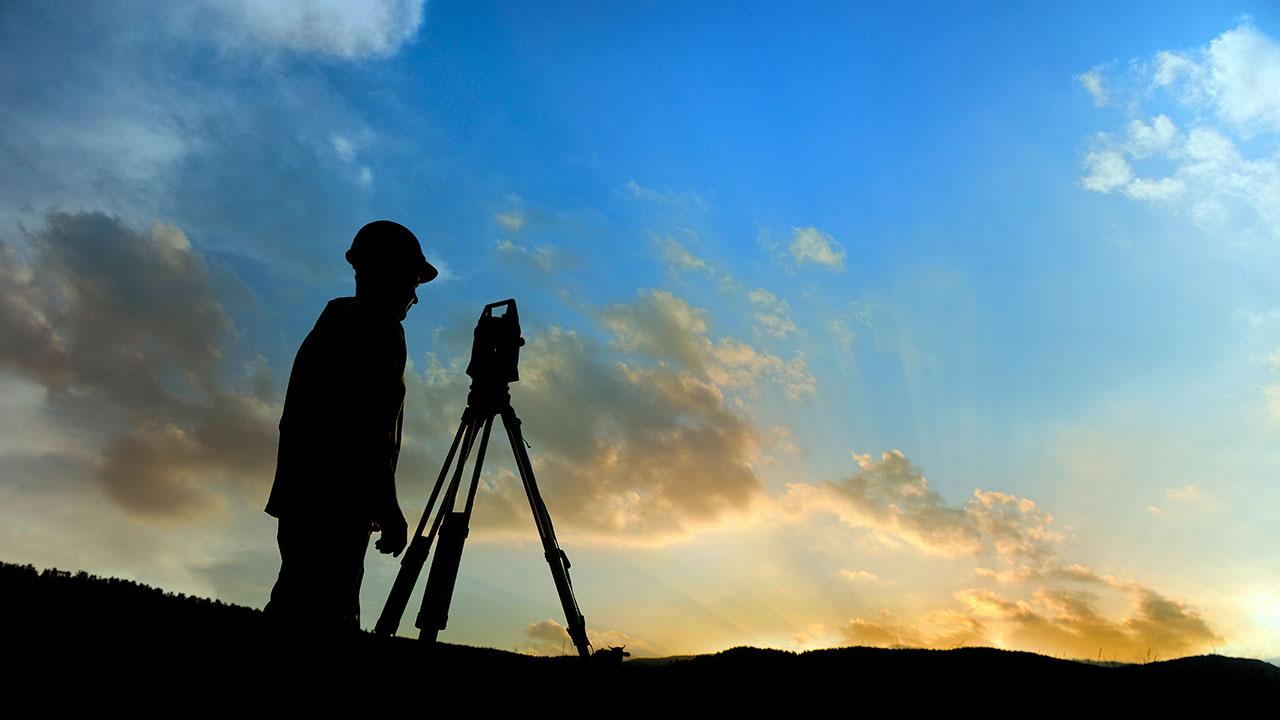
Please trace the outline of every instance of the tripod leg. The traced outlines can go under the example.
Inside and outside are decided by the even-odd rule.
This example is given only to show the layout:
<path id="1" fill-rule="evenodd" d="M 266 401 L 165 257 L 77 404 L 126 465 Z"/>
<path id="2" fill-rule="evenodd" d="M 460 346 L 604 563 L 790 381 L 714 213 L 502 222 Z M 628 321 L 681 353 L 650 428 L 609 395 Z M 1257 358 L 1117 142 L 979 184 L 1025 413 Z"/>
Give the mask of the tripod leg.
<path id="1" fill-rule="evenodd" d="M 461 512 L 452 511 L 458 484 L 451 485 L 448 499 L 441 509 L 442 523 L 440 527 L 439 541 L 429 574 L 423 602 L 415 624 L 421 630 L 419 638 L 433 644 L 439 631 L 446 628 L 449 608 L 455 587 L 465 540 L 469 532 L 469 520 L 473 502 L 480 476 L 493 422 L 493 415 L 486 418 L 468 493 L 465 510 Z M 461 464 L 455 472 L 455 478 L 461 475 Z"/>
<path id="2" fill-rule="evenodd" d="M 566 554 L 558 545 L 549 513 L 540 495 L 520 428 L 521 422 L 509 404 L 502 412 L 502 417 L 522 481 L 531 506 L 536 526 L 544 548 L 544 555 L 549 565 L 557 591 L 567 619 L 567 631 L 581 657 L 590 657 L 590 645 L 585 628 L 585 619 L 577 605 L 568 571 L 570 564 Z"/>
<path id="3" fill-rule="evenodd" d="M 401 561 L 401 566 L 374 631 L 378 635 L 391 636 L 398 628 L 403 614 L 434 540 L 434 533 L 426 538 L 422 534 L 431 514 L 460 444 L 465 434 L 470 434 L 472 409 L 468 407 L 464 411 L 457 431 L 411 541 Z"/>

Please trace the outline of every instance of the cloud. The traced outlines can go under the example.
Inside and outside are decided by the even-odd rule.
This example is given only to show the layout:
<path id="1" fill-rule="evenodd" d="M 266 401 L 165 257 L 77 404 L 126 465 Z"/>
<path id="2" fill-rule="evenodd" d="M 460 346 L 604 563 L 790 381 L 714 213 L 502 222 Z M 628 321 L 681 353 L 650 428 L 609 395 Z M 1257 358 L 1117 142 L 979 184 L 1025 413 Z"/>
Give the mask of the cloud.
<path id="1" fill-rule="evenodd" d="M 869 647 L 946 649 L 968 646 L 988 646 L 992 644 L 985 634 L 986 628 L 978 619 L 952 611 L 939 611 L 931 614 L 926 620 L 933 632 L 928 634 L 913 626 L 895 622 L 890 611 L 886 609 L 875 619 L 853 618 L 841 631 L 843 640 L 848 644 Z"/>
<path id="2" fill-rule="evenodd" d="M 955 592 L 956 607 L 936 610 L 923 617 L 922 627 L 895 622 L 887 609 L 876 619 L 853 618 L 842 631 L 845 641 L 856 645 L 944 649 L 964 646 L 989 645 L 1082 659 L 1098 658 L 1133 662 L 1177 657 L 1199 652 L 1224 642 L 1195 611 L 1145 587 L 1134 586 L 1125 590 L 1129 601 L 1128 613 L 1118 619 L 1108 619 L 1098 611 L 1096 594 L 1086 591 L 1037 588 L 1027 600 L 1015 599 L 980 587 Z"/>
<path id="3" fill-rule="evenodd" d="M 499 239 L 496 243 L 496 248 L 501 259 L 518 272 L 524 272 L 532 270 L 544 276 L 563 270 L 568 261 L 562 252 L 552 246 L 544 244 L 531 249 L 506 239 Z"/>
<path id="4" fill-rule="evenodd" d="M 1134 158 L 1144 158 L 1169 149 L 1178 137 L 1178 131 L 1172 120 L 1168 116 L 1161 114 L 1152 118 L 1150 125 L 1139 119 L 1131 120 L 1127 129 L 1128 151 Z"/>
<path id="5" fill-rule="evenodd" d="M 1274 380 L 1264 385 L 1262 391 L 1265 408 L 1272 422 L 1280 423 L 1280 381 Z M 1273 377 L 1280 375 L 1280 352 L 1273 352 L 1265 357 L 1265 362 Z M 1255 321 L 1251 320 L 1255 325 L 1261 325 L 1266 318 L 1259 318 Z"/>
<path id="6" fill-rule="evenodd" d="M 1128 661 L 1176 657 L 1202 651 L 1224 641 L 1197 612 L 1146 587 L 1135 585 L 1127 589 L 1130 605 L 1128 613 L 1118 620 L 1109 619 L 1098 612 L 1095 594 L 1087 591 L 1041 588 L 1036 589 L 1030 600 L 1015 600 L 986 589 L 968 589 L 956 593 L 955 598 L 965 609 L 966 614 L 1000 632 L 1007 646 L 1076 658 L 1100 657 Z"/>
<path id="7" fill-rule="evenodd" d="M 1128 105 L 1137 110 L 1154 95 L 1172 97 L 1172 108 L 1147 120 L 1132 118 L 1120 134 L 1098 133 L 1091 142 L 1094 148 L 1084 156 L 1082 186 L 1099 193 L 1120 192 L 1135 200 L 1158 204 L 1183 214 L 1204 231 L 1246 242 L 1255 239 L 1280 239 L 1280 205 L 1274 201 L 1280 193 L 1280 162 L 1266 148 L 1280 131 L 1280 44 L 1247 23 L 1220 35 L 1204 47 L 1188 52 L 1161 51 L 1149 62 L 1132 65 L 1141 90 Z M 1184 116 L 1187 130 L 1183 133 L 1169 114 Z"/>
<path id="8" fill-rule="evenodd" d="M 525 219 L 522 210 L 518 208 L 510 211 L 502 212 L 496 214 L 494 220 L 507 230 L 511 232 L 518 232 L 524 227 Z"/>
<path id="9" fill-rule="evenodd" d="M 843 246 L 830 236 L 814 227 L 795 227 L 793 232 L 789 250 L 796 264 L 801 266 L 813 264 L 843 272 L 845 254 Z"/>
<path id="10" fill-rule="evenodd" d="M 1207 494 L 1201 487 L 1191 484 L 1181 487 L 1167 489 L 1164 494 L 1165 499 L 1171 504 L 1166 507 L 1149 506 L 1148 511 L 1152 514 L 1158 516 L 1164 516 L 1182 509 L 1191 508 L 1203 508 L 1209 499 Z"/>
<path id="11" fill-rule="evenodd" d="M 203 32 L 215 36 L 222 44 L 237 47 L 250 44 L 262 49 L 318 54 L 347 59 L 390 55 L 416 35 L 422 22 L 424 0 L 369 0 L 358 4 L 338 0 L 218 0 L 204 2 L 197 12 L 193 7 L 188 27 L 192 33 Z"/>
<path id="12" fill-rule="evenodd" d="M 676 239 L 668 236 L 657 241 L 661 254 L 661 258 L 669 273 L 675 276 L 685 273 L 694 272 L 706 275 L 716 281 L 719 291 L 733 300 L 744 299 L 749 304 L 754 320 L 754 329 L 758 336 L 776 340 L 783 340 L 799 333 L 799 329 L 792 319 L 790 305 L 788 301 L 761 287 L 750 290 L 728 272 L 720 270 L 709 261 L 692 253 Z"/>
<path id="13" fill-rule="evenodd" d="M 665 237 L 659 243 L 661 250 L 661 258 L 668 269 L 677 272 L 697 271 L 715 275 L 715 271 L 712 265 L 704 259 L 694 255 L 676 239 L 672 237 Z"/>
<path id="14" fill-rule="evenodd" d="M 671 361 L 698 378 L 722 388 L 748 388 L 768 383 L 780 386 L 789 397 L 798 398 L 815 393 L 816 381 L 808 370 L 802 354 L 788 360 L 760 351 L 745 343 L 728 337 L 713 342 L 707 335 L 707 315 L 664 289 L 645 292 L 633 303 L 610 305 L 600 313 L 601 322 L 613 333 L 613 344 L 623 351 Z"/>
<path id="15" fill-rule="evenodd" d="M 369 138 L 357 141 L 345 135 L 336 134 L 331 137 L 334 153 L 338 159 L 354 170 L 354 178 L 357 184 L 364 188 L 369 188 L 373 181 L 373 171 L 367 166 L 359 163 L 359 149 Z"/>
<path id="16" fill-rule="evenodd" d="M 876 574 L 863 570 L 840 569 L 839 576 L 850 582 L 857 583 L 882 584 L 888 582 Z"/>
<path id="17" fill-rule="evenodd" d="M 1096 68 L 1080 75 L 1076 78 L 1083 88 L 1089 93 L 1093 100 L 1095 107 L 1105 107 L 1108 103 L 1108 95 L 1104 85 L 1102 74 L 1098 68 Z"/>
<path id="18" fill-rule="evenodd" d="M 864 300 L 850 303 L 845 310 L 835 312 L 827 322 L 827 332 L 839 352 L 837 356 L 841 363 L 852 366 L 858 346 L 869 338 L 872 342 L 871 346 L 878 350 L 895 352 L 906 358 L 919 359 L 918 354 L 907 340 L 895 329 L 902 325 L 901 318 L 890 308 L 874 302 Z"/>
<path id="19" fill-rule="evenodd" d="M 797 328 L 791 318 L 789 303 L 766 290 L 762 288 L 756 288 L 748 293 L 747 297 L 754 307 L 755 311 L 754 315 L 757 332 L 778 338 L 785 338 L 798 332 Z"/>
<path id="20" fill-rule="evenodd" d="M 754 391 L 771 383 L 790 393 L 796 383 L 809 383 L 807 372 L 728 337 L 714 343 L 707 336 L 703 313 L 666 291 L 650 291 L 630 303 L 605 307 L 596 317 L 611 338 L 608 344 L 558 326 L 530 336 L 521 354 L 520 381 L 512 386 L 513 404 L 522 417 L 540 487 L 558 526 L 609 543 L 658 544 L 684 539 L 694 533 L 730 523 L 751 521 L 766 493 L 757 471 L 779 436 L 773 429 L 758 428 L 726 394 L 735 389 Z M 409 398 L 405 445 L 409 450 L 402 477 L 435 476 L 413 449 L 452 435 L 455 418 L 441 408 L 461 407 L 468 386 L 461 357 L 447 364 L 433 357 L 425 367 L 408 372 Z M 490 474 L 477 500 L 476 523 L 492 532 L 529 533 L 527 501 L 514 473 L 499 471 Z"/>
<path id="21" fill-rule="evenodd" d="M 510 206 L 508 210 L 495 213 L 494 220 L 507 231 L 513 233 L 520 233 L 527 221 L 523 198 L 517 194 L 507 194 L 507 200 Z"/>
<path id="22" fill-rule="evenodd" d="M 517 651 L 527 654 L 541 656 L 550 656 L 571 655 L 576 653 L 565 627 L 553 619 L 549 619 L 527 625 L 523 629 L 525 641 L 517 646 Z M 652 657 L 661 655 L 653 645 L 618 631 L 588 628 L 587 634 L 592 647 L 597 650 L 613 647 L 624 647 L 634 657 Z"/>
<path id="23" fill-rule="evenodd" d="M 1280 44 L 1251 25 L 1246 23 L 1217 37 L 1206 47 L 1186 53 L 1164 51 L 1157 54 L 1154 64 L 1153 85 L 1173 90 L 1185 104 L 1212 110 L 1221 120 L 1245 134 L 1280 131 Z"/>
<path id="24" fill-rule="evenodd" d="M 697 194 L 689 191 L 679 191 L 668 188 L 660 190 L 643 186 L 632 179 L 626 183 L 625 188 L 630 197 L 639 201 L 655 204 L 685 214 L 704 212 L 710 208 L 709 203 Z"/>
<path id="25" fill-rule="evenodd" d="M 270 382 L 249 378 L 247 391 L 236 389 L 225 379 L 226 350 L 234 339 L 234 329 L 215 292 L 207 266 L 178 228 L 158 223 L 148 232 L 136 232 L 116 218 L 97 213 L 52 213 L 43 228 L 26 239 L 25 255 L 13 244 L 0 243 L 0 335 L 7 339 L 0 349 L 0 368 L 46 388 L 48 401 L 71 427 L 92 425 L 89 430 L 106 438 L 92 468 L 107 494 L 134 514 L 168 520 L 202 520 L 219 510 L 223 494 L 238 487 L 259 487 L 267 479 L 274 453 L 276 409 L 270 398 Z"/>
<path id="26" fill-rule="evenodd" d="M 852 645 L 876 647 L 922 647 L 926 644 L 914 628 L 892 624 L 886 621 L 876 622 L 854 617 L 842 631 L 845 640 Z"/>
<path id="27" fill-rule="evenodd" d="M 1131 171 L 1123 156 L 1119 152 L 1109 151 L 1089 153 L 1086 157 L 1084 163 L 1089 174 L 1081 180 L 1085 188 L 1098 192 L 1109 192 L 1114 189 L 1122 187 L 1129 183 L 1132 177 Z"/>
<path id="28" fill-rule="evenodd" d="M 931 555 L 949 557 L 970 556 L 991 551 L 1013 564 L 1039 568 L 1051 557 L 1051 544 L 1062 537 L 1052 529 L 1052 517 L 1036 507 L 1033 501 L 996 491 L 975 490 L 972 499 L 962 506 L 951 505 L 929 485 L 927 478 L 898 450 L 887 451 L 877 460 L 868 455 L 853 455 L 859 471 L 840 481 L 815 484 L 792 483 L 781 501 L 788 510 L 802 514 L 831 513 L 848 525 L 873 531 L 894 542 L 903 542 Z"/>
<path id="29" fill-rule="evenodd" d="M 1197 502 L 1204 499 L 1204 493 L 1202 489 L 1194 485 L 1187 485 L 1180 488 L 1174 488 L 1168 489 L 1165 493 L 1166 498 L 1173 501 L 1186 502 Z"/>
<path id="30" fill-rule="evenodd" d="M 335 53 L 390 46 L 371 36 L 377 22 L 400 15 L 411 21 L 420 3 L 353 6 L 340 3 L 162 3 L 146 9 L 147 22 L 139 22 L 137 3 L 93 3 L 72 14 L 38 3 L 0 4 L 0 64 L 23 68 L 0 91 L 0 162 L 10 169 L 0 177 L 0 226 L 38 225 L 49 208 L 98 209 L 138 225 L 160 216 L 200 239 L 201 250 L 262 262 L 290 281 L 341 272 L 341 247 L 365 220 L 380 158 L 393 138 L 374 135 L 363 118 L 377 111 L 368 101 L 348 102 L 327 75 L 334 62 L 352 59 Z M 304 18 L 292 27 L 294 50 L 252 35 L 241 23 L 254 23 L 266 16 L 260 32 L 273 33 L 273 22 Z M 327 33 L 349 36 L 347 48 L 317 40 Z"/>
<path id="31" fill-rule="evenodd" d="M 886 610 L 879 619 L 853 618 L 843 630 L 845 641 L 866 645 L 940 648 L 993 643 L 1044 653 L 1092 658 L 1101 647 L 1107 657 L 1139 661 L 1153 651 L 1166 658 L 1201 651 L 1224 641 L 1198 612 L 1136 581 L 1124 581 L 1062 558 L 1061 549 L 1066 536 L 1054 528 L 1052 517 L 1030 500 L 998 491 L 976 490 L 963 505 L 948 504 L 900 451 L 888 451 L 877 460 L 867 455 L 854 455 L 859 470 L 848 479 L 820 484 L 791 483 L 779 504 L 795 521 L 820 513 L 831 513 L 848 525 L 874 533 L 886 545 L 918 549 L 927 555 L 947 557 L 992 557 L 1003 563 L 1003 569 L 975 568 L 976 575 L 1004 586 L 1029 587 L 1028 598 L 1011 597 L 987 588 L 967 588 L 954 594 L 956 605 L 940 608 L 924 616 L 918 625 L 894 623 Z M 1100 613 L 1098 592 L 1114 593 L 1129 600 L 1128 614 L 1114 620 Z M 876 576 L 860 571 L 842 570 L 841 575 L 851 581 L 869 581 Z M 1174 493 L 1180 496 L 1197 494 L 1184 487 Z"/>
<path id="32" fill-rule="evenodd" d="M 319 76 L 302 71 L 269 81 L 276 90 L 243 102 L 217 93 L 201 100 L 203 116 L 194 121 L 188 136 L 189 149 L 153 181 L 159 207 L 178 213 L 175 220 L 202 239 L 202 249 L 268 264 L 279 280 L 311 282 L 350 272 L 341 257 L 357 229 L 369 220 L 368 200 L 373 197 L 379 146 L 385 139 L 370 131 Z M 433 262 L 441 259 L 428 243 Z"/>
<path id="33" fill-rule="evenodd" d="M 1187 188 L 1185 182 L 1177 178 L 1164 178 L 1153 180 L 1138 178 L 1132 181 L 1124 191 L 1131 198 L 1156 202 L 1164 202 L 1173 200 L 1181 196 Z"/>

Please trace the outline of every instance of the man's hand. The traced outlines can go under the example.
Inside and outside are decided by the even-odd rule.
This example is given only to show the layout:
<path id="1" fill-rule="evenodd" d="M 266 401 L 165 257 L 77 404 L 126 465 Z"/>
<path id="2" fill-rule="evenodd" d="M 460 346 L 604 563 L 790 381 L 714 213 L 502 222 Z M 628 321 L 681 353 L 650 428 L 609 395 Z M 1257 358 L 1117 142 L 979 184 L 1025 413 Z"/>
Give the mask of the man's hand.
<path id="1" fill-rule="evenodd" d="M 375 547 L 379 552 L 397 557 L 407 544 L 407 524 L 403 515 L 397 507 L 392 514 L 377 524 L 381 531 L 380 537 L 375 543 Z"/>

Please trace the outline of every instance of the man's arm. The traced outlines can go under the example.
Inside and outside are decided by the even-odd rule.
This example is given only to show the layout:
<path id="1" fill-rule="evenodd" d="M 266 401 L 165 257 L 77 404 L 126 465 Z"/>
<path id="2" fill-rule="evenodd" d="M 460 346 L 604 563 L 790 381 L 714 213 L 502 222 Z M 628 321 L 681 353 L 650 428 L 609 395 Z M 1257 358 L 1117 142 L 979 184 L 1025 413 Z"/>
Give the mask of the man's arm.
<path id="1" fill-rule="evenodd" d="M 398 503 L 395 481 L 404 393 L 402 349 L 398 350 L 395 339 L 380 335 L 368 338 L 355 349 L 359 357 L 353 366 L 356 377 L 353 409 L 354 451 L 359 459 L 360 477 L 355 478 L 365 505 L 364 510 L 381 536 L 374 546 L 381 552 L 397 556 L 407 542 L 407 524 Z"/>

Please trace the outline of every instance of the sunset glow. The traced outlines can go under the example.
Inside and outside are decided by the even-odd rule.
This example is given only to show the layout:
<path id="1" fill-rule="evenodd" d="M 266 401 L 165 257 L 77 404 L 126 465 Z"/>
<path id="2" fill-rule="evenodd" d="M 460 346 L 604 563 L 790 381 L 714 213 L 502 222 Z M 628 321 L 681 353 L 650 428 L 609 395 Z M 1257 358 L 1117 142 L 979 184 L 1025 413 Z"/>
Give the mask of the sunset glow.
<path id="1" fill-rule="evenodd" d="M 0 561 L 93 572 L 262 608 L 279 568 L 274 520 L 263 512 L 276 461 L 277 425 L 294 354 L 327 300 L 354 292 L 344 252 L 365 221 L 389 217 L 413 229 L 439 273 L 404 320 L 409 359 L 398 498 L 413 527 L 466 404 L 471 331 L 485 303 L 517 297 L 526 341 L 512 395 L 593 642 L 652 657 L 751 645 L 796 650 L 852 645 L 946 648 L 985 645 L 1073 658 L 1138 661 L 1214 652 L 1261 659 L 1280 656 L 1280 16 L 1272 3 L 897 5 L 880 7 L 734 3 L 245 2 L 4 3 L 0 16 Z M 566 652 L 564 621 L 505 438 L 492 445 L 444 641 L 546 654 Z M 362 589 L 362 625 L 372 629 L 398 565 L 370 549 Z"/>

